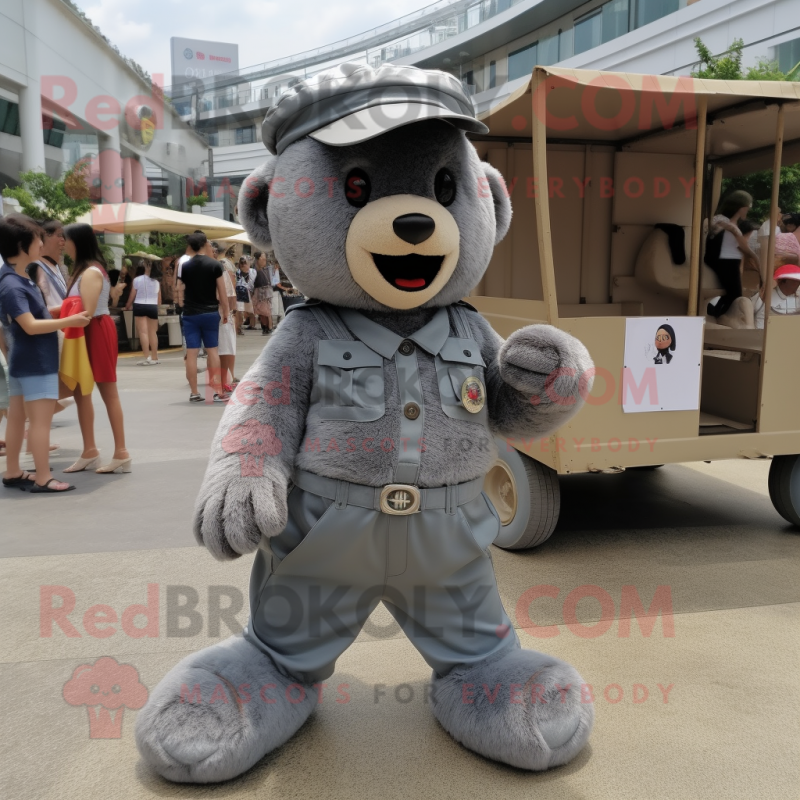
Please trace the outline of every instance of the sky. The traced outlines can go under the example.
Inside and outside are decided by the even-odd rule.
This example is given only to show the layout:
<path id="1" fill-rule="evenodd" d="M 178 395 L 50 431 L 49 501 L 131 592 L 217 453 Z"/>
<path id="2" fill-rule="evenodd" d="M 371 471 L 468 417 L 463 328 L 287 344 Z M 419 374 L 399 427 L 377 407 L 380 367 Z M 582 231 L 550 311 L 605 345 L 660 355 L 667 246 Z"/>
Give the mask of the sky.
<path id="1" fill-rule="evenodd" d="M 175 36 L 238 44 L 240 67 L 252 66 L 327 44 L 365 31 L 430 4 L 431 0 L 283 0 L 155 0 L 75 0 L 77 4 L 122 54 L 136 61 L 151 74 L 164 73 L 166 86 L 171 83 L 170 38 Z"/>

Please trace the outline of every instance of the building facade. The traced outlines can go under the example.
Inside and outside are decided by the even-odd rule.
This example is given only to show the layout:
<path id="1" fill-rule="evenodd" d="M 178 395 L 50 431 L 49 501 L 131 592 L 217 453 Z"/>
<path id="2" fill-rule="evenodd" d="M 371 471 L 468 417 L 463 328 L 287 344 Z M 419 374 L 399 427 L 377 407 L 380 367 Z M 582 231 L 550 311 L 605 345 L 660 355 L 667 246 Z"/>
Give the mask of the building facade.
<path id="1" fill-rule="evenodd" d="M 198 181 L 207 173 L 208 143 L 181 118 L 163 96 L 163 76 L 154 76 L 152 80 L 118 52 L 69 0 L 0 0 L 0 28 L 4 38 L 0 53 L 0 188 L 18 183 L 19 173 L 28 170 L 45 171 L 56 179 L 80 160 L 87 165 L 93 199 L 109 202 L 135 201 L 183 208 L 186 181 Z"/>
<path id="2" fill-rule="evenodd" d="M 265 159 L 259 129 L 267 108 L 293 83 L 343 61 L 356 61 L 376 67 L 386 62 L 447 70 L 461 79 L 479 111 L 489 110 L 528 78 L 535 64 L 642 73 L 688 75 L 698 64 L 693 38 L 700 37 L 715 55 L 725 52 L 737 38 L 745 41 L 744 65 L 755 65 L 759 59 L 776 60 L 786 72 L 800 60 L 800 28 L 795 0 L 585 0 L 459 0 L 436 3 L 377 28 L 318 49 L 193 84 L 172 99 L 177 110 L 213 147 L 213 181 L 229 196 L 229 185 L 238 183 Z"/>

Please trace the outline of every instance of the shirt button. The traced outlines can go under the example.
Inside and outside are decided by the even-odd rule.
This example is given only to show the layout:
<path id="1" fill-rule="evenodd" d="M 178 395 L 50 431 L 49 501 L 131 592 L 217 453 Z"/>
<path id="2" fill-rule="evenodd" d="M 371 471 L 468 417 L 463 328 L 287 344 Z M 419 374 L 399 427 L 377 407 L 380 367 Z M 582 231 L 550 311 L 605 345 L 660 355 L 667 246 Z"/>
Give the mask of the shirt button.
<path id="1" fill-rule="evenodd" d="M 463 354 L 467 357 L 471 357 L 471 351 L 466 349 L 464 351 L 463 349 Z"/>
<path id="2" fill-rule="evenodd" d="M 405 404 L 404 413 L 405 417 L 411 420 L 416 420 L 420 415 L 421 411 L 419 405 L 413 402 Z"/>
<path id="3" fill-rule="evenodd" d="M 343 357 L 344 360 L 349 360 L 353 357 L 352 356 L 350 352 L 345 352 L 342 357 Z"/>
<path id="4" fill-rule="evenodd" d="M 400 345 L 398 349 L 401 354 L 405 356 L 409 356 L 414 353 L 415 349 L 414 343 L 409 340 L 404 340 Z"/>

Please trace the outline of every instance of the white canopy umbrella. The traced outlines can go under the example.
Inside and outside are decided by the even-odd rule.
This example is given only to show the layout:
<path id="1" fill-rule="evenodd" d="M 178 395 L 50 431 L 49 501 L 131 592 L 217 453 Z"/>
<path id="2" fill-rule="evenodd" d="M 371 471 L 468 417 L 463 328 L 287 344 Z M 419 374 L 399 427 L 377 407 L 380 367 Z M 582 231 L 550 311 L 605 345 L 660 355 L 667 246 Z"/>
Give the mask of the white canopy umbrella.
<path id="1" fill-rule="evenodd" d="M 233 236 L 225 237 L 223 241 L 227 244 L 237 244 L 252 245 L 252 244 L 247 233 L 243 231 L 243 233 Z"/>
<path id="2" fill-rule="evenodd" d="M 96 204 L 90 212 L 80 217 L 77 222 L 91 225 L 97 232 L 137 234 L 153 231 L 165 233 L 188 234 L 201 229 L 209 239 L 226 238 L 242 234 L 244 229 L 240 225 L 207 215 L 185 213 L 150 205 L 134 203 Z"/>

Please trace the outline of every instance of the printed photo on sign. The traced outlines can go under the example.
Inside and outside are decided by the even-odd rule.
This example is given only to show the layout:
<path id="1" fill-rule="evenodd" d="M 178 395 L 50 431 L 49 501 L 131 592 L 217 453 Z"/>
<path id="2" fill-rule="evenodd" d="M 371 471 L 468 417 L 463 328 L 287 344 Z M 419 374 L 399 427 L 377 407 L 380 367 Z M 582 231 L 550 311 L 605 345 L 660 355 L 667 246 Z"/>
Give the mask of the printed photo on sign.
<path id="1" fill-rule="evenodd" d="M 704 320 L 700 317 L 648 317 L 626 319 L 622 408 L 625 413 L 664 411 L 695 410 L 699 408 L 699 400 Z"/>

